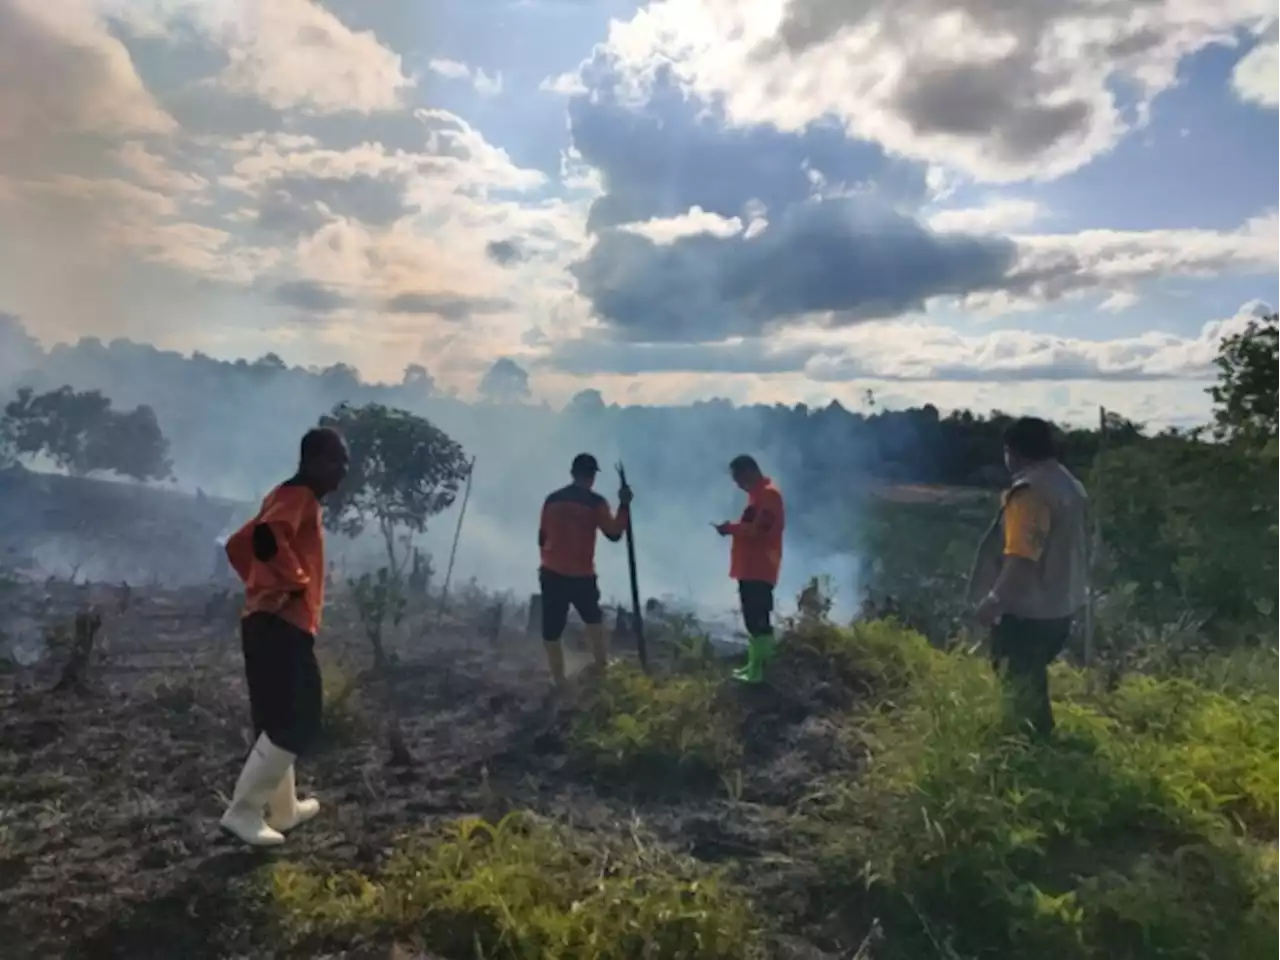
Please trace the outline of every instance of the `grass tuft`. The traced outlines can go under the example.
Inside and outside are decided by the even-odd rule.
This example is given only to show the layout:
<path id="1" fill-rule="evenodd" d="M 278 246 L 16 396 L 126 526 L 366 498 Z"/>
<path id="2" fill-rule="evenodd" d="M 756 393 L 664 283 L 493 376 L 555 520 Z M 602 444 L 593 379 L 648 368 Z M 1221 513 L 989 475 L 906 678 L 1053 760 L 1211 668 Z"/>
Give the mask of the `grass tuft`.
<path id="1" fill-rule="evenodd" d="M 660 848 L 639 842 L 614 842 L 551 825 L 519 811 L 494 824 L 471 818 L 456 822 L 443 833 L 404 841 L 378 874 L 371 875 L 350 871 L 335 873 L 281 862 L 267 868 L 266 885 L 282 940 L 294 951 L 334 949 L 365 939 L 394 939 L 449 956 L 483 957 L 487 960 L 730 960 L 749 960 L 760 955 L 759 936 L 749 904 L 717 875 Z"/>

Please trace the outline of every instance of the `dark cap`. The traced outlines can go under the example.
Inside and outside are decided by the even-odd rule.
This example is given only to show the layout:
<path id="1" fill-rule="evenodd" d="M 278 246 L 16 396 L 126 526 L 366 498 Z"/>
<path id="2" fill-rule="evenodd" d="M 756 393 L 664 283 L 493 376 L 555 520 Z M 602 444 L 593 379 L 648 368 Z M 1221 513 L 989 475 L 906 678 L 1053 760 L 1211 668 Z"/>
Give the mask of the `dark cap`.
<path id="1" fill-rule="evenodd" d="M 600 469 L 596 458 L 590 454 L 583 453 L 576 456 L 572 462 L 571 469 L 571 475 L 576 476 L 585 476 L 597 474 Z"/>

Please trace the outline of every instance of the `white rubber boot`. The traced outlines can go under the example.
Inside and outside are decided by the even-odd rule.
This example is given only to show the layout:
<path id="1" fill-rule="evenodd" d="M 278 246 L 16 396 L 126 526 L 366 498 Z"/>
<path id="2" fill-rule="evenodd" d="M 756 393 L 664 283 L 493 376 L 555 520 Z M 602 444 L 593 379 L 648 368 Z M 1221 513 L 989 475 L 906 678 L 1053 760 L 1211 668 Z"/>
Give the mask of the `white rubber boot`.
<path id="1" fill-rule="evenodd" d="M 291 763 L 268 803 L 266 823 L 269 827 L 282 834 L 311 819 L 317 815 L 320 809 L 319 800 L 312 798 L 299 800 L 296 795 L 295 768 Z"/>
<path id="2" fill-rule="evenodd" d="M 265 822 L 264 809 L 295 759 L 294 755 L 275 746 L 263 732 L 253 747 L 238 778 L 231 802 L 220 821 L 221 827 L 247 844 L 254 846 L 274 846 L 284 842 L 284 836 Z"/>

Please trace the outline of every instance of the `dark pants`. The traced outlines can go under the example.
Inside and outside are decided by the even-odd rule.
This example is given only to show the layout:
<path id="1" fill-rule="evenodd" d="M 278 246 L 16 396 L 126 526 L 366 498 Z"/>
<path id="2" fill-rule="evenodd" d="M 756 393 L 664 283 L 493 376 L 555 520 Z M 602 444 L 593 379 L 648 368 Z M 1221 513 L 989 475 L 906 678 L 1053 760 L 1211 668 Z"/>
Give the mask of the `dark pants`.
<path id="1" fill-rule="evenodd" d="M 991 631 L 991 654 L 993 666 L 1002 679 L 1008 707 L 1018 727 L 1030 727 L 1037 735 L 1048 736 L 1054 727 L 1048 684 L 1047 667 L 1061 652 L 1069 636 L 1072 617 L 1040 620 L 1004 615 Z"/>
<path id="2" fill-rule="evenodd" d="M 742 580 L 738 583 L 740 600 L 744 626 L 748 635 L 754 637 L 759 636 L 772 635 L 771 614 L 773 610 L 773 601 L 774 585 L 765 581 Z"/>
<path id="3" fill-rule="evenodd" d="M 274 745 L 295 754 L 302 754 L 311 746 L 320 730 L 323 700 L 321 676 L 314 652 L 314 636 L 272 614 L 254 613 L 241 620 L 242 646 L 255 738 L 264 732 Z"/>
<path id="4" fill-rule="evenodd" d="M 545 569 L 540 569 L 539 576 L 542 599 L 542 635 L 545 642 L 559 641 L 567 624 L 568 613 L 571 606 L 576 609 L 584 624 L 590 625 L 601 624 L 603 620 L 598 583 L 596 576 L 568 576 Z"/>

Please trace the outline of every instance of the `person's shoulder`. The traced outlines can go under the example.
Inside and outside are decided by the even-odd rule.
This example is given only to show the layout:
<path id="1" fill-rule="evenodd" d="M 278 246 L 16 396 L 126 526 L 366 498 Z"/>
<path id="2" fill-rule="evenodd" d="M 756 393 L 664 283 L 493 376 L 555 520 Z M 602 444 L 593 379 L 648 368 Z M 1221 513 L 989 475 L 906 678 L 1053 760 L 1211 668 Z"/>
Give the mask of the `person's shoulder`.
<path id="1" fill-rule="evenodd" d="M 301 507 L 318 506 L 319 502 L 313 490 L 297 477 L 292 477 L 279 484 L 269 492 L 264 501 L 264 505 L 275 503 Z"/>
<path id="2" fill-rule="evenodd" d="M 574 504 L 592 507 L 596 507 L 605 502 L 604 498 L 596 492 L 574 484 L 569 484 L 550 493 L 544 501 L 546 505 L 561 504 Z"/>

